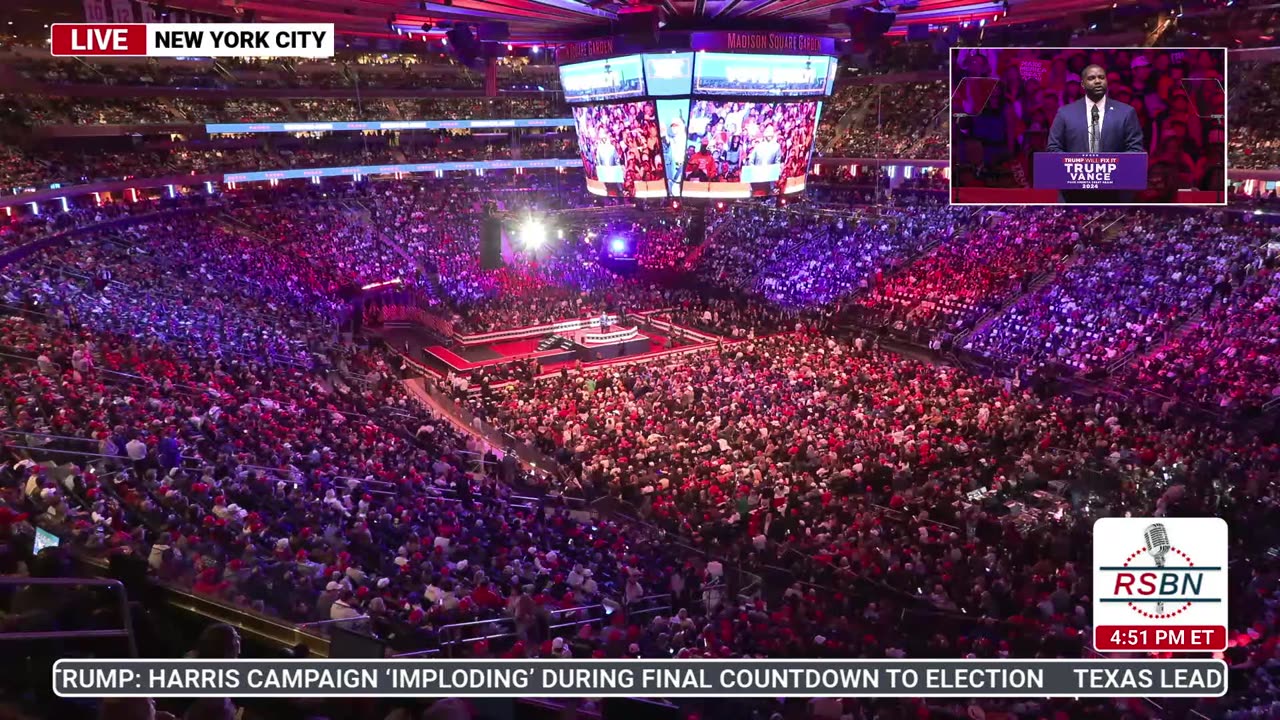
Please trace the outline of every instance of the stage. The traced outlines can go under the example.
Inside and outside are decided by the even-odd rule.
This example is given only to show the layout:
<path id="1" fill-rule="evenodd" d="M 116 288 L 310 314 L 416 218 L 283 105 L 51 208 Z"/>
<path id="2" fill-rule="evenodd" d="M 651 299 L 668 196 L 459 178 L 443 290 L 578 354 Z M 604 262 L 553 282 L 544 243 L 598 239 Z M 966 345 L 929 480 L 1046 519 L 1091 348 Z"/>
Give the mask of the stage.
<path id="1" fill-rule="evenodd" d="M 585 362 L 621 357 L 650 351 L 651 337 L 644 334 L 635 326 L 626 327 L 612 324 L 604 327 L 585 328 L 560 334 L 573 344 L 577 358 Z"/>
<path id="2" fill-rule="evenodd" d="M 496 367 L 514 362 L 536 360 L 544 370 L 554 370 L 563 365 L 613 359 L 661 351 L 667 347 L 668 338 L 651 330 L 641 328 L 634 324 L 600 323 L 596 317 L 593 323 L 559 323 L 554 326 L 524 328 L 488 333 L 486 337 L 473 336 L 449 346 L 433 345 L 422 347 L 422 356 L 428 365 L 439 371 L 466 374 L 488 367 Z"/>

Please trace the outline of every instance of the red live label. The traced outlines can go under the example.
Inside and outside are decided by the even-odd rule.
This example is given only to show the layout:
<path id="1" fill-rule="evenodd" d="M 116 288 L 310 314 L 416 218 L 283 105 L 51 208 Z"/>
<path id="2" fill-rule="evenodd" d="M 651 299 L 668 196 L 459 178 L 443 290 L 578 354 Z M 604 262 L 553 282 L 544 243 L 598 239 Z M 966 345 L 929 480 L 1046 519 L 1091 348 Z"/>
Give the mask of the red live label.
<path id="1" fill-rule="evenodd" d="M 1227 628 L 1221 626 L 1186 626 L 1164 627 L 1108 625 L 1095 628 L 1095 650 L 1102 651 L 1219 651 L 1226 649 Z"/>
<path id="2" fill-rule="evenodd" d="M 51 26 L 51 53 L 55 56 L 145 56 L 147 52 L 147 27 L 143 24 L 56 23 Z"/>

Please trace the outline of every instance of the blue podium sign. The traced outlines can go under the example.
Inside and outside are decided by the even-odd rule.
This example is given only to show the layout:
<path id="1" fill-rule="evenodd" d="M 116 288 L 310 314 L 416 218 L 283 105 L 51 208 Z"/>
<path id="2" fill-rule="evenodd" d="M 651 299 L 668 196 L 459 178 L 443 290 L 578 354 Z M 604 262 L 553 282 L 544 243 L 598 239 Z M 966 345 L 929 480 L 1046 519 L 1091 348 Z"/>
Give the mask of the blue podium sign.
<path id="1" fill-rule="evenodd" d="M 1147 153 L 1062 153 L 1040 152 L 1034 154 L 1033 167 L 1033 188 L 1038 189 L 1071 190 L 1143 190 L 1147 188 L 1148 166 Z"/>

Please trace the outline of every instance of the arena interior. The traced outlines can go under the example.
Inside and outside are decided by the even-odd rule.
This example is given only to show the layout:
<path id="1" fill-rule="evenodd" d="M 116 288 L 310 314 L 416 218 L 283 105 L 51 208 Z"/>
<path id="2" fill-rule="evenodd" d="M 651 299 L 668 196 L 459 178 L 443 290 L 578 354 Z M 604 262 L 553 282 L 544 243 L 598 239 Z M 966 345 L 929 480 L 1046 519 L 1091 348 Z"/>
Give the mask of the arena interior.
<path id="1" fill-rule="evenodd" d="M 1274 4 L 1008 0 L 988 18 L 940 0 L 899 6 L 893 26 L 871 33 L 854 9 L 818 0 L 632 3 L 524 0 L 215 2 L 172 0 L 145 7 L 189 19 L 335 22 L 343 38 L 333 60 L 81 59 L 49 56 L 48 23 L 84 20 L 80 2 L 12 2 L 0 7 L 0 612 L 0 718 L 288 720 L 631 718 L 790 720 L 1280 718 L 1280 203 L 1280 67 Z M 344 653 L 457 658 L 1087 658 L 1094 519 L 1125 516 L 1222 516 L 1231 524 L 1230 693 L 1214 699 L 551 700 L 65 700 L 46 689 L 56 657 L 341 657 Z M 1197 180 L 1226 172 L 1229 204 L 1217 207 L 951 206 L 949 48 L 983 46 L 1228 48 L 1227 165 L 1190 167 Z M 622 32 L 621 9 L 657 10 L 664 30 L 783 29 L 838 38 L 842 47 L 800 192 L 722 199 L 630 197 L 664 174 L 657 135 L 622 136 L 640 179 L 589 186 L 554 56 L 564 42 Z M 990 122 L 1017 129 L 1072 80 L 1051 77 L 1034 88 L 1002 79 Z M 1153 127 L 1174 111 L 1169 87 L 1132 53 L 1116 77 L 1147 97 Z M 446 120 L 452 127 L 399 130 L 292 129 L 290 124 Z M 209 123 L 278 123 L 287 130 L 210 132 Z M 482 43 L 465 22 L 500 23 L 505 40 Z M 689 156 L 706 188 L 726 166 Z M 391 172 L 292 172 L 363 166 L 400 166 Z M 503 162 L 413 171 L 401 165 Z M 999 187 L 1004 166 L 973 172 Z"/>

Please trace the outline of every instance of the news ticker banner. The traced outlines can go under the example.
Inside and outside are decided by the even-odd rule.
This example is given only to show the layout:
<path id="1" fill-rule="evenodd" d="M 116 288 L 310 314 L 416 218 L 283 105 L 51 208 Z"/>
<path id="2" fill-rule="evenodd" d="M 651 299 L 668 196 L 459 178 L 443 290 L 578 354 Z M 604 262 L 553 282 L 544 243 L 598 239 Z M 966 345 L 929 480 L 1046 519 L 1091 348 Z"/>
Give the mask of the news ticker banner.
<path id="1" fill-rule="evenodd" d="M 1097 651 L 1156 652 L 1224 652 L 1228 643 L 1228 597 L 1229 529 L 1225 519 L 1211 517 L 1182 518 L 1101 518 L 1094 522 L 1093 604 L 1094 646 Z"/>
<path id="2" fill-rule="evenodd" d="M 572 127 L 574 123 L 573 117 L 560 118 L 495 119 L 485 120 L 432 120 L 386 121 L 252 123 L 207 123 L 204 128 L 208 134 L 247 133 L 278 133 L 346 131 L 385 130 L 492 129 L 564 127 Z"/>
<path id="3" fill-rule="evenodd" d="M 448 172 L 514 169 L 549 169 L 581 167 L 582 162 L 580 158 L 548 159 L 440 162 L 432 163 L 350 166 L 320 168 L 288 169 L 223 174 L 223 183 L 257 182 L 275 180 L 355 176 L 390 175 L 398 173 L 409 174 L 433 172 Z"/>
<path id="4" fill-rule="evenodd" d="M 334 56 L 335 30 L 331 23 L 55 23 L 50 28 L 51 54 L 55 56 L 182 57 L 281 57 L 328 58 Z"/>
<path id="5" fill-rule="evenodd" d="M 1222 660 L 757 660 L 277 660 L 97 660 L 63 659 L 54 663 L 54 692 L 61 697 L 397 697 L 855 697 L 1217 697 L 1227 692 L 1227 666 Z"/>

